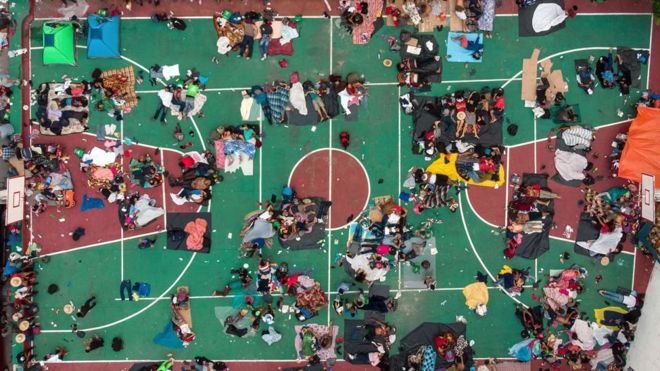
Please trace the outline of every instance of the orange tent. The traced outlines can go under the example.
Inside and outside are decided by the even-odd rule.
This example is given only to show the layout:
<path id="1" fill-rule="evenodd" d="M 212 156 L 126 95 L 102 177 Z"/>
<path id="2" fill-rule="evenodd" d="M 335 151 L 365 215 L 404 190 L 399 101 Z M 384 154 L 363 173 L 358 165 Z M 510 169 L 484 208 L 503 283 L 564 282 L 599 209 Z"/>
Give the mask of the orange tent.
<path id="1" fill-rule="evenodd" d="M 641 175 L 646 174 L 654 176 L 660 181 L 660 109 L 639 106 L 638 109 L 638 114 L 631 124 L 628 134 L 628 138 L 621 157 L 619 168 L 618 176 L 624 178 L 637 182 L 641 182 Z"/>

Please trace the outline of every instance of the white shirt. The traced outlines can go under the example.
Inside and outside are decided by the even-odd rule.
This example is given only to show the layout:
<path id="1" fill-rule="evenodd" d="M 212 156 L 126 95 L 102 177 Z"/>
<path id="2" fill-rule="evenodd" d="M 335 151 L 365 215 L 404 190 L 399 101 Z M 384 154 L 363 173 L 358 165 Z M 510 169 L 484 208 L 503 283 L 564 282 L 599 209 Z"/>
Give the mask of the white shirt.
<path id="1" fill-rule="evenodd" d="M 158 95 L 163 105 L 164 106 L 168 108 L 172 105 L 171 104 L 173 97 L 173 93 L 164 89 L 158 92 Z"/>

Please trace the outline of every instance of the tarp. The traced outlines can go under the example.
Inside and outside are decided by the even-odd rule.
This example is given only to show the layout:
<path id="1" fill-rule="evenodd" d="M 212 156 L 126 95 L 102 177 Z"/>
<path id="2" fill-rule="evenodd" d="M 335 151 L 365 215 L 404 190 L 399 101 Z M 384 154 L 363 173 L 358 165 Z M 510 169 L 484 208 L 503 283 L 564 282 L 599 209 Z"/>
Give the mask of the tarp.
<path id="1" fill-rule="evenodd" d="M 499 181 L 488 180 L 477 183 L 471 178 L 466 180 L 459 175 L 456 168 L 456 161 L 459 155 L 455 153 L 451 153 L 449 154 L 440 154 L 438 158 L 426 169 L 426 171 L 435 174 L 441 174 L 446 176 L 450 179 L 456 181 L 460 181 L 479 186 L 494 187 L 498 187 L 504 184 L 506 179 L 504 167 L 500 164 L 499 169 Z"/>
<path id="2" fill-rule="evenodd" d="M 87 45 L 87 52 L 88 58 L 120 58 L 119 39 L 120 20 L 118 16 L 110 17 L 101 17 L 97 15 L 89 15 L 87 18 L 89 27 Z"/>
<path id="3" fill-rule="evenodd" d="M 641 182 L 641 174 L 645 174 L 653 176 L 660 180 L 660 148 L 657 137 L 660 132 L 660 109 L 638 106 L 638 116 L 633 120 L 628 133 L 628 138 L 620 160 L 618 176 L 624 178 L 637 182 Z"/>
<path id="4" fill-rule="evenodd" d="M 408 356 L 418 349 L 422 345 L 429 345 L 434 346 L 434 338 L 448 331 L 453 332 L 456 338 L 466 334 L 466 325 L 460 322 L 449 324 L 424 322 L 401 339 L 399 346 L 400 353 L 391 357 L 390 360 L 391 361 L 390 370 L 397 370 L 406 369 Z M 463 361 L 466 369 L 468 369 L 474 365 L 473 354 L 471 349 L 464 349 Z M 441 367 L 448 368 L 451 364 L 438 356 L 436 362 L 436 367 Z"/>
<path id="5" fill-rule="evenodd" d="M 76 65 L 74 29 L 71 23 L 61 22 L 45 22 L 42 27 L 43 41 L 43 62 L 45 65 L 52 64 L 59 64 Z"/>

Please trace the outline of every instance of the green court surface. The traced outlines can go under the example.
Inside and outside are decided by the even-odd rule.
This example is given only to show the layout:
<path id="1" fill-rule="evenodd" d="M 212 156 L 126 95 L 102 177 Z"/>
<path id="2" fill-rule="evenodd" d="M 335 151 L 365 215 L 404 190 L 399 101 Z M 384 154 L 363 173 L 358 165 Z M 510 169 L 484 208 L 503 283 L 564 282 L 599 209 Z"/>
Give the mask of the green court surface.
<path id="1" fill-rule="evenodd" d="M 399 112 L 397 97 L 404 91 L 395 84 L 395 69 L 382 66 L 382 57 L 398 60 L 398 56 L 388 51 L 386 38 L 390 35 L 398 36 L 398 29 L 384 27 L 367 46 L 354 46 L 336 20 L 304 19 L 288 69 L 279 68 L 276 57 L 261 63 L 257 57 L 247 61 L 232 56 L 220 58 L 218 66 L 210 60 L 215 54 L 216 34 L 209 19 L 190 19 L 185 33 L 170 31 L 148 20 L 122 19 L 121 50 L 124 60 L 88 60 L 83 46 L 78 49 L 78 67 L 41 65 L 41 21 L 31 24 L 32 82 L 60 81 L 64 73 L 76 80 L 86 79 L 94 68 L 108 69 L 132 64 L 137 68 L 178 63 L 182 71 L 194 67 L 210 77 L 203 117 L 181 123 L 185 133 L 196 126 L 204 136 L 218 125 L 240 123 L 240 89 L 278 79 L 286 79 L 291 71 L 299 71 L 301 78 L 313 80 L 334 73 L 358 72 L 370 83 L 368 106 L 359 109 L 360 120 L 348 123 L 341 117 L 317 126 L 262 126 L 266 136 L 256 159 L 254 177 L 224 173 L 225 180 L 212 190 L 213 233 L 211 254 L 196 254 L 162 249 L 163 233 L 155 250 L 138 250 L 135 238 L 54 255 L 48 264 L 41 264 L 40 284 L 58 283 L 60 291 L 54 295 L 38 294 L 43 332 L 35 340 L 40 354 L 65 344 L 69 350 L 68 360 L 122 360 L 161 359 L 169 350 L 152 343 L 170 317 L 168 298 L 177 285 L 189 285 L 192 294 L 191 309 L 197 340 L 186 349 L 176 351 L 177 359 L 189 358 L 202 354 L 212 359 L 237 360 L 264 359 L 285 360 L 295 359 L 293 326 L 300 323 L 284 314 L 276 317 L 275 327 L 284 335 L 281 341 L 269 347 L 259 337 L 235 338 L 226 335 L 214 313 L 214 307 L 234 305 L 238 297 L 210 297 L 212 290 L 221 289 L 231 277 L 229 270 L 246 262 L 238 258 L 239 234 L 244 215 L 256 208 L 257 202 L 278 193 L 295 165 L 306 153 L 321 148 L 339 148 L 338 132 L 349 130 L 353 141 L 348 150 L 366 167 L 371 185 L 371 197 L 398 193 L 408 167 L 425 165 L 424 158 L 410 153 L 411 118 Z M 423 321 L 453 322 L 458 314 L 468 319 L 468 337 L 474 339 L 477 357 L 506 357 L 508 347 L 520 339 L 521 326 L 514 315 L 514 300 L 493 288 L 487 317 L 478 317 L 466 308 L 461 289 L 473 281 L 477 271 L 497 273 L 504 263 L 517 268 L 531 267 L 540 280 L 551 270 L 578 263 L 590 270 L 586 293 L 581 295 L 583 311 L 591 315 L 593 308 L 604 306 L 595 291 L 594 276 L 607 269 L 602 285 L 631 287 L 634 256 L 622 254 L 606 268 L 584 257 L 574 255 L 568 263 L 559 263 L 558 252 L 573 249 L 569 242 L 552 240 L 552 249 L 536 262 L 517 258 L 507 262 L 502 256 L 503 238 L 475 214 L 462 194 L 460 211 L 452 215 L 445 209 L 410 216 L 409 223 L 416 226 L 428 216 L 444 220 L 433 228 L 438 242 L 436 291 L 403 290 L 398 311 L 387 315 L 388 321 L 397 325 L 400 338 Z M 524 108 L 519 98 L 521 61 L 538 46 L 542 58 L 551 56 L 555 67 L 562 69 L 570 87 L 566 101 L 580 104 L 584 123 L 595 126 L 620 121 L 617 108 L 624 109 L 623 98 L 614 90 L 597 89 L 590 98 L 575 86 L 573 60 L 606 54 L 609 47 L 649 48 L 650 15 L 582 16 L 569 20 L 566 29 L 542 38 L 517 39 L 517 17 L 497 17 L 494 38 L 487 41 L 482 64 L 444 63 L 443 83 L 434 85 L 432 94 L 442 94 L 464 88 L 506 86 L 506 118 L 520 125 L 517 137 L 505 137 L 505 145 L 519 144 L 546 137 L 551 123 L 535 124 L 530 110 Z M 342 268 L 332 268 L 335 257 L 346 249 L 347 230 L 329 231 L 323 250 L 287 251 L 276 245 L 265 253 L 277 261 L 287 261 L 293 269 L 313 268 L 313 275 L 332 296 L 340 282 L 349 280 Z M 136 87 L 141 98 L 139 106 L 124 118 L 123 133 L 143 143 L 164 148 L 178 149 L 172 138 L 173 119 L 164 127 L 149 120 L 158 104 L 157 87 L 145 82 Z M 80 328 L 103 336 L 107 341 L 117 335 L 124 339 L 125 351 L 116 354 L 109 346 L 85 354 L 79 338 L 69 330 L 76 319 L 58 310 L 69 301 L 79 304 L 92 293 L 97 294 L 98 304 L 88 317 L 77 321 Z M 152 297 L 135 302 L 118 301 L 121 277 L 152 284 Z M 326 308 L 311 322 L 343 324 L 342 319 Z M 401 287 L 399 270 L 390 271 L 386 282 L 395 290 Z M 103 113 L 92 112 L 91 125 L 109 120 Z M 532 305 L 532 288 L 528 288 L 518 300 Z M 435 34 L 444 55 L 447 31 Z M 196 136 L 192 150 L 201 150 L 203 144 Z M 640 90 L 632 90 L 630 100 L 635 102 Z M 593 32 L 605 23 L 609 32 Z M 644 66 L 641 85 L 645 87 L 647 72 Z M 86 45 L 81 37 L 77 44 Z"/>

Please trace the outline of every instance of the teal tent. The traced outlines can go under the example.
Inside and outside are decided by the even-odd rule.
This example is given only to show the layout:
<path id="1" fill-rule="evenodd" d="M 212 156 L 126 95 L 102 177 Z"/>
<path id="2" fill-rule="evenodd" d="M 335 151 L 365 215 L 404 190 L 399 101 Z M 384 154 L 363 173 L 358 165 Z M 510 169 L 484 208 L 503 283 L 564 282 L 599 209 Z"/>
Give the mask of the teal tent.
<path id="1" fill-rule="evenodd" d="M 87 50 L 88 58 L 120 58 L 119 43 L 119 30 L 120 28 L 118 16 L 110 17 L 103 17 L 96 15 L 88 15 L 88 22 L 89 30 L 88 35 Z"/>

